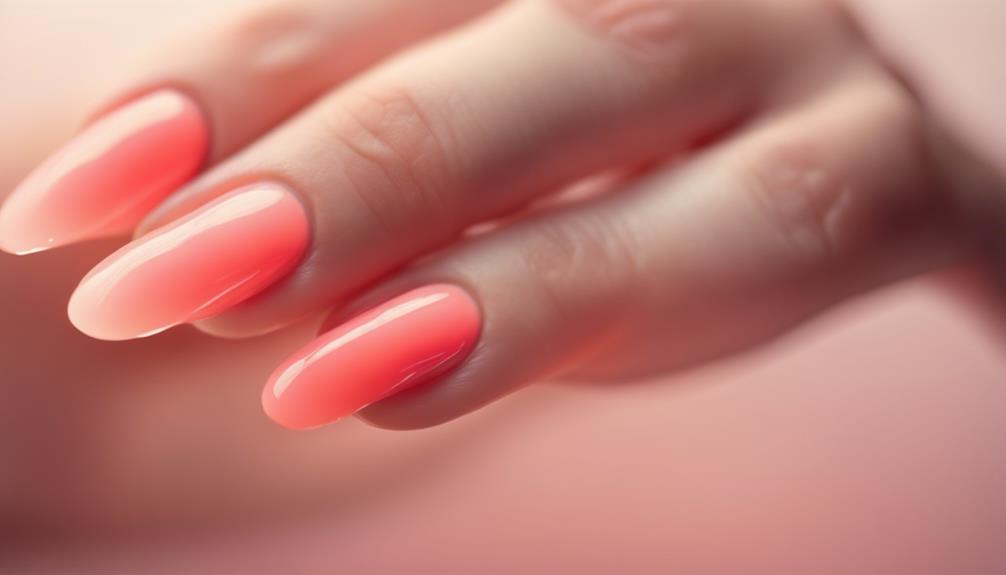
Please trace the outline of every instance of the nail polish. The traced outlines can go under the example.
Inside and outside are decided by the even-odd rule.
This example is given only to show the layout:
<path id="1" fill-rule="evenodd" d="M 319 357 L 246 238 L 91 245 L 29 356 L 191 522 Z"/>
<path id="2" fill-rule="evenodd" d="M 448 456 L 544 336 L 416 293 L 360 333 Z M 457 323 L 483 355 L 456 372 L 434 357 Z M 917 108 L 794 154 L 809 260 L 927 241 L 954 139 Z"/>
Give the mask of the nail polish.
<path id="1" fill-rule="evenodd" d="M 464 290 L 456 286 L 445 284 L 424 287 L 407 293 L 363 314 L 324 334 L 293 355 L 273 375 L 263 391 L 263 407 L 268 416 L 280 424 L 293 429 L 305 429 L 327 424 L 356 412 L 370 404 L 406 389 L 428 382 L 453 370 L 465 360 L 473 349 L 481 330 L 481 313 L 476 303 Z"/>
<path id="2" fill-rule="evenodd" d="M 272 183 L 261 183 L 241 188 L 219 198 L 185 217 L 127 245 L 103 261 L 84 278 L 70 299 L 68 311 L 71 322 L 81 331 L 98 339 L 121 340 L 149 336 L 177 325 L 215 315 L 259 293 L 287 274 L 299 263 L 309 243 L 310 226 L 301 202 L 284 186 Z"/>
<path id="3" fill-rule="evenodd" d="M 89 239 L 125 234 L 162 200 L 196 174 L 204 162 L 209 142 L 208 126 L 196 102 L 178 91 L 163 89 L 134 100 L 96 120 L 34 170 L 10 195 L 0 210 L 0 249 L 14 254 L 26 254 Z"/>

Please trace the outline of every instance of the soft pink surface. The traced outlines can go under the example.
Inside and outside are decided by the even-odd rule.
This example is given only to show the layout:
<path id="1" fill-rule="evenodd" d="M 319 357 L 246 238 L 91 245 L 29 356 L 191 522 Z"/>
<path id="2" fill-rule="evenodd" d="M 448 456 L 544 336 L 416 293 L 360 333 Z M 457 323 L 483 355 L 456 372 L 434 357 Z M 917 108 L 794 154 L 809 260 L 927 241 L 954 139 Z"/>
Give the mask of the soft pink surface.
<path id="1" fill-rule="evenodd" d="M 208 145 L 207 127 L 199 109 L 189 98 L 173 90 L 159 90 L 129 103 L 91 123 L 30 174 L 11 195 L 0 212 L 0 247 L 11 253 L 31 253 L 78 241 L 127 233 L 156 205 L 195 174 L 203 162 Z"/>
<path id="2" fill-rule="evenodd" d="M 664 382 L 618 387 L 539 385 L 452 425 L 417 433 L 382 432 L 350 420 L 309 435 L 283 432 L 259 414 L 258 389 L 265 377 L 308 333 L 239 344 L 214 340 L 186 332 L 125 344 L 96 343 L 71 330 L 61 309 L 75 282 L 98 258 L 97 248 L 41 255 L 39 259 L 0 258 L 0 361 L 4 399 L 0 404 L 0 516 L 6 520 L 3 542 L 56 520 L 69 535 L 43 529 L 30 544 L 1 544 L 0 571 L 30 574 L 397 572 L 416 573 L 611 572 L 988 573 L 1006 570 L 1006 337 L 945 292 L 924 282 L 903 286 L 847 307 L 758 356 Z M 42 131 L 30 110 L 47 109 L 52 127 L 74 116 L 75 88 L 116 61 L 112 56 L 193 15 L 202 2 L 75 2 L 0 1 L 0 84 L 18 88 L 3 93 L 0 184 L 8 188 L 64 134 Z M 62 67 L 72 53 L 76 68 Z"/>
<path id="3" fill-rule="evenodd" d="M 69 318 L 79 330 L 99 339 L 120 340 L 153 335 L 174 326 L 212 316 L 241 302 L 281 279 L 299 263 L 309 243 L 310 227 L 301 203 L 289 190 L 277 184 L 262 183 L 248 186 L 225 195 L 182 219 L 138 239 L 111 255 L 88 274 L 74 293 L 69 304 Z"/>

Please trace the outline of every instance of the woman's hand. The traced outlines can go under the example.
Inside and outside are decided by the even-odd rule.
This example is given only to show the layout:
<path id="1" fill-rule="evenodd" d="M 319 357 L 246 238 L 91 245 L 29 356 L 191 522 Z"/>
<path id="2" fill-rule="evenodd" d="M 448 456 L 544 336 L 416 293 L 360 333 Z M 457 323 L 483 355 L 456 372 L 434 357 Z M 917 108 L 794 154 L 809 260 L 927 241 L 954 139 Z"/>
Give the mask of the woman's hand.
<path id="1" fill-rule="evenodd" d="M 962 248 L 953 206 L 959 186 L 932 161 L 927 117 L 832 3 L 797 0 L 514 0 L 482 16 L 495 2 L 385 2 L 360 4 L 348 17 L 344 3 L 300 2 L 208 33 L 148 64 L 94 122 L 23 184 L 0 212 L 0 244 L 22 253 L 138 228 L 142 235 L 89 273 L 70 301 L 70 317 L 82 331 L 104 339 L 130 339 L 189 322 L 212 334 L 240 337 L 262 334 L 335 306 L 328 331 L 279 368 L 262 395 L 268 414 L 292 428 L 321 425 L 366 407 L 363 417 L 384 427 L 413 428 L 450 420 L 542 376 L 570 373 L 602 379 L 671 370 L 747 348 L 856 293 L 947 262 Z"/>

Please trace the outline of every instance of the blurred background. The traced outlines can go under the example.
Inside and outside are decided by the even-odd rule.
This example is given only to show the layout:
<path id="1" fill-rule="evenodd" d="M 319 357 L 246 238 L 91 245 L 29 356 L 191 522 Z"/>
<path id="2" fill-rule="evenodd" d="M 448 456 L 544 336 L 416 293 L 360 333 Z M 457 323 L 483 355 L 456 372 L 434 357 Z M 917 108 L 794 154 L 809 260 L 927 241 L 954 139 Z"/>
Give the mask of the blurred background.
<path id="1" fill-rule="evenodd" d="M 22 258 L 0 255 L 0 572 L 24 574 L 395 572 L 480 573 L 1003 573 L 1006 567 L 1006 330 L 980 288 L 956 277 L 929 278 L 900 285 L 849 304 L 755 354 L 669 379 L 621 386 L 541 384 L 455 423 L 422 432 L 385 432 L 351 421 L 302 435 L 278 429 L 259 412 L 259 392 L 267 374 L 302 339 L 304 328 L 249 342 L 220 342 L 185 328 L 151 340 L 127 343 L 95 342 L 73 331 L 64 316 L 65 302 L 76 282 L 115 241 Z M 134 58 L 139 48 L 248 2 L 240 0 L 0 0 L 0 195 L 6 194 L 27 171 L 77 126 L 109 72 Z"/>

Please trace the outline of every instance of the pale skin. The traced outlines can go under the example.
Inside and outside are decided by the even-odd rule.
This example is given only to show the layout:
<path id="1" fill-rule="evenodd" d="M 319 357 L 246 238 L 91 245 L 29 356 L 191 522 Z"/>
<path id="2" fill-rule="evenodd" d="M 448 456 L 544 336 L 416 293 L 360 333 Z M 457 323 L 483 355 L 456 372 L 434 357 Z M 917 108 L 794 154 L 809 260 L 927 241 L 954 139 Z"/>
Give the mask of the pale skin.
<path id="1" fill-rule="evenodd" d="M 746 349 L 857 293 L 952 262 L 970 252 L 973 228 L 962 214 L 980 189 L 1002 189 L 965 143 L 963 159 L 942 157 L 941 119 L 919 102 L 832 4 L 777 0 L 722 2 L 625 2 L 643 21 L 610 16 L 599 1 L 517 1 L 430 43 L 415 43 L 494 7 L 496 2 L 447 2 L 413 27 L 415 3 L 393 0 L 357 9 L 325 2 L 287 3 L 283 13 L 314 22 L 337 22 L 323 43 L 276 56 L 250 50 L 278 17 L 267 11 L 184 39 L 191 52 L 167 48 L 124 76 L 102 105 L 168 77 L 192 90 L 215 116 L 211 167 L 150 215 L 141 232 L 210 198 L 222 182 L 267 172 L 293 184 L 317 211 L 311 261 L 270 293 L 197 325 L 209 334 L 231 337 L 256 336 L 309 315 L 363 308 L 414 285 L 447 281 L 469 288 L 490 316 L 475 363 L 431 386 L 374 404 L 362 416 L 382 427 L 408 429 L 449 421 L 548 374 L 610 379 L 665 372 Z M 612 170 L 620 176 L 589 201 L 565 201 L 525 212 L 523 208 L 584 177 Z M 459 241 L 465 227 L 492 216 L 508 216 L 509 226 Z M 650 168 L 637 178 L 640 167 L 666 162 L 714 132 L 716 141 L 673 167 Z M 329 69 L 333 54 L 360 55 Z M 262 98 L 246 99 L 251 87 L 269 85 Z M 391 274 L 435 250 L 436 256 Z M 202 43 L 234 49 L 199 50 Z M 492 58 L 493 69 L 473 64 Z M 375 33 L 350 33 L 372 25 Z M 266 59 L 248 63 L 249 53 Z"/>
<path id="2" fill-rule="evenodd" d="M 324 43 L 311 36 L 279 57 L 262 48 L 219 50 L 197 63 L 185 49 L 148 62 L 124 84 L 143 87 L 166 77 L 194 92 L 213 118 L 212 167 L 163 203 L 139 227 L 140 234 L 199 206 L 244 180 L 268 177 L 292 184 L 313 210 L 314 240 L 304 264 L 268 292 L 196 325 L 207 333 L 229 337 L 255 336 L 332 308 L 365 309 L 413 286 L 442 282 L 465 286 L 479 303 L 487 319 L 473 360 L 438 383 L 375 404 L 362 416 L 383 427 L 416 428 L 451 420 L 540 377 L 574 372 L 582 377 L 617 378 L 672 370 L 747 348 L 854 294 L 947 263 L 960 252 L 956 199 L 962 190 L 937 157 L 925 112 L 834 3 L 781 0 L 722 2 L 569 2 L 451 3 L 407 31 L 387 23 L 406 18 L 414 3 L 392 1 L 362 10 L 365 24 L 383 29 L 366 51 L 327 36 Z M 463 229 L 490 218 L 512 215 L 583 177 L 663 163 L 714 133 L 714 143 L 672 168 L 649 169 L 642 177 L 619 177 L 601 198 L 522 215 L 501 230 L 459 242 Z M 289 19 L 265 11 L 223 29 L 246 44 Z M 344 8 L 312 1 L 286 9 L 319 27 L 344 25 Z M 495 10 L 449 34 L 416 45 L 374 66 L 366 62 L 408 43 L 404 36 L 426 34 L 491 8 Z M 220 28 L 201 39 L 186 38 L 189 47 L 218 42 Z M 436 257 L 393 273 L 433 251 Z M 265 84 L 262 98 L 243 97 Z M 358 62 L 333 55 L 360 54 Z"/>

